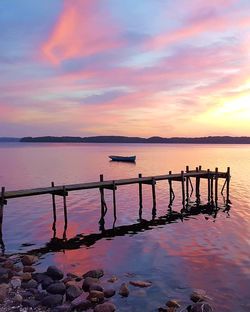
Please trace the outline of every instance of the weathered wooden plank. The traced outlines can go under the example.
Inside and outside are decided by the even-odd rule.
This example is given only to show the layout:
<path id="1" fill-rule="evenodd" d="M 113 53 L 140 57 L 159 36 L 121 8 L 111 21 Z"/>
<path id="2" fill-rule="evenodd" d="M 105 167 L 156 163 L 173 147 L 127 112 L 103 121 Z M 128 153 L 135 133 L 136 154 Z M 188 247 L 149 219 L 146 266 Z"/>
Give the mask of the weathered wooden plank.
<path id="1" fill-rule="evenodd" d="M 59 186 L 29 189 L 10 191 L 5 191 L 4 199 L 24 197 L 49 194 L 62 195 L 66 192 L 80 190 L 89 189 L 106 188 L 113 189 L 115 183 L 116 186 L 135 184 L 142 183 L 142 184 L 147 183 L 151 184 L 153 179 L 156 181 L 167 180 L 178 181 L 182 181 L 182 177 L 181 173 L 174 174 L 170 173 L 172 174 L 153 176 L 155 177 L 145 177 L 133 178 L 114 180 L 102 181 L 73 184 L 62 186 L 64 185 Z M 203 170 L 198 171 L 192 170 L 183 174 L 184 177 L 197 177 L 206 179 L 208 178 L 207 171 Z M 227 172 L 222 172 L 210 171 L 210 177 L 215 176 L 218 178 L 227 178 L 228 174 Z"/>

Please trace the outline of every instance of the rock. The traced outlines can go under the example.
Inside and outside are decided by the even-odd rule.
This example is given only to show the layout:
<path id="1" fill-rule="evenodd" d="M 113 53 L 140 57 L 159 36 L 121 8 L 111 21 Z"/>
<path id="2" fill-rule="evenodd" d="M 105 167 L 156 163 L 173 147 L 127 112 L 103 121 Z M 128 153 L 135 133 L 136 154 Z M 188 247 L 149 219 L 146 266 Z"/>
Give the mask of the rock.
<path id="1" fill-rule="evenodd" d="M 190 296 L 190 299 L 194 302 L 202 301 L 206 300 L 206 292 L 204 290 L 198 289 L 196 290 L 194 290 Z"/>
<path id="2" fill-rule="evenodd" d="M 32 299 L 26 299 L 22 301 L 23 308 L 24 307 L 31 307 L 33 309 L 37 307 L 40 303 L 39 301 Z"/>
<path id="3" fill-rule="evenodd" d="M 9 285 L 4 283 L 0 285 L 0 303 L 3 303 L 7 296 L 9 289 Z"/>
<path id="4" fill-rule="evenodd" d="M 115 295 L 116 291 L 115 290 L 111 288 L 108 288 L 104 290 L 104 296 L 105 298 L 109 298 Z"/>
<path id="5" fill-rule="evenodd" d="M 32 278 L 34 279 L 39 283 L 40 283 L 46 278 L 48 278 L 48 275 L 45 273 L 32 273 Z"/>
<path id="6" fill-rule="evenodd" d="M 34 289 L 38 287 L 38 285 L 37 281 L 36 281 L 33 279 L 29 280 L 26 284 L 25 282 L 25 287 L 23 288 L 30 289 Z"/>
<path id="7" fill-rule="evenodd" d="M 100 291 L 103 292 L 103 287 L 101 285 L 94 283 L 96 284 L 91 284 L 89 287 L 89 291 L 94 290 Z"/>
<path id="8" fill-rule="evenodd" d="M 158 310 L 158 312 L 168 312 L 168 308 L 166 307 L 159 307 Z"/>
<path id="9" fill-rule="evenodd" d="M 82 294 L 82 289 L 80 289 L 80 287 L 73 285 L 69 286 L 66 290 L 66 299 L 70 301 L 72 301 L 78 297 Z"/>
<path id="10" fill-rule="evenodd" d="M 54 281 L 51 277 L 47 276 L 45 277 L 44 278 L 41 283 L 42 284 L 42 288 L 44 289 L 48 289 L 46 288 L 49 287 L 52 283 L 53 285 Z"/>
<path id="11" fill-rule="evenodd" d="M 26 255 L 22 257 L 21 261 L 24 266 L 29 266 L 35 263 L 38 259 L 36 256 L 32 255 Z"/>
<path id="12" fill-rule="evenodd" d="M 190 312 L 210 312 L 214 311 L 213 307 L 208 303 L 204 302 L 200 302 L 193 304 L 190 308 Z"/>
<path id="13" fill-rule="evenodd" d="M 98 279 L 104 275 L 104 271 L 101 269 L 97 269 L 95 270 L 91 270 L 87 272 L 84 275 L 83 273 L 83 278 L 89 277 L 93 278 L 97 278 Z"/>
<path id="14" fill-rule="evenodd" d="M 89 293 L 88 298 L 87 296 L 87 300 L 88 300 L 94 303 L 99 303 L 103 301 L 104 299 L 104 293 L 102 291 L 92 290 Z"/>
<path id="15" fill-rule="evenodd" d="M 55 266 L 49 266 L 47 270 L 47 275 L 53 279 L 56 280 L 61 280 L 64 276 L 63 272 Z"/>
<path id="16" fill-rule="evenodd" d="M 170 300 L 166 302 L 166 306 L 172 308 L 179 308 L 180 306 L 180 304 L 175 300 Z"/>
<path id="17" fill-rule="evenodd" d="M 109 280 L 108 278 L 108 282 L 113 283 L 117 281 L 119 279 L 115 276 L 112 276 Z"/>
<path id="18" fill-rule="evenodd" d="M 56 283 L 54 283 L 48 286 L 46 290 L 48 293 L 55 294 L 59 294 L 64 295 L 66 291 L 66 287 L 64 283 L 60 282 Z"/>
<path id="19" fill-rule="evenodd" d="M 22 281 L 26 282 L 32 279 L 32 277 L 31 273 L 27 272 L 25 274 L 24 272 L 21 276 Z"/>
<path id="20" fill-rule="evenodd" d="M 116 306 L 112 303 L 110 302 L 106 302 L 102 304 L 98 304 L 94 309 L 94 312 L 114 312 L 116 310 Z"/>
<path id="21" fill-rule="evenodd" d="M 68 303 L 63 303 L 65 304 L 56 307 L 51 310 L 51 312 L 69 312 L 73 309 L 71 309 L 71 305 Z"/>
<path id="22" fill-rule="evenodd" d="M 23 301 L 23 297 L 19 294 L 15 294 L 15 296 L 13 298 L 14 302 L 19 303 L 21 303 Z"/>
<path id="23" fill-rule="evenodd" d="M 82 287 L 83 290 L 85 291 L 89 291 L 89 287 L 93 284 L 95 284 L 99 281 L 98 280 L 97 278 L 87 277 L 86 277 L 83 282 Z"/>
<path id="24" fill-rule="evenodd" d="M 119 290 L 119 294 L 124 297 L 128 297 L 129 293 L 129 291 L 128 287 L 126 283 L 122 283 L 122 285 L 121 285 Z"/>
<path id="25" fill-rule="evenodd" d="M 23 268 L 23 272 L 26 273 L 26 272 L 33 273 L 35 270 L 35 268 L 31 266 L 24 266 Z"/>
<path id="26" fill-rule="evenodd" d="M 9 269 L 1 268 L 0 269 L 0 283 L 3 283 L 8 282 L 8 281 L 10 277 L 10 271 Z"/>
<path id="27" fill-rule="evenodd" d="M 16 289 L 21 287 L 21 279 L 17 278 L 12 278 L 10 282 L 11 285 L 14 290 L 16 290 Z"/>
<path id="28" fill-rule="evenodd" d="M 63 298 L 63 296 L 59 294 L 55 294 L 57 295 L 49 295 L 45 297 L 44 298 L 41 303 L 45 306 L 51 308 L 55 307 L 62 304 Z"/>
<path id="29" fill-rule="evenodd" d="M 9 269 L 13 269 L 14 267 L 14 262 L 10 260 L 6 260 L 2 265 L 3 268 Z"/>
<path id="30" fill-rule="evenodd" d="M 151 282 L 143 281 L 130 281 L 129 283 L 134 286 L 139 287 L 149 287 L 153 284 Z"/>
<path id="31" fill-rule="evenodd" d="M 92 308 L 92 303 L 85 298 L 87 298 L 87 294 L 84 293 L 82 294 L 71 302 L 72 307 L 76 309 L 83 310 L 85 309 L 86 310 L 90 308 L 91 306 Z"/>
<path id="32" fill-rule="evenodd" d="M 76 281 L 74 279 L 70 277 L 67 277 L 65 278 L 61 281 L 65 284 L 67 284 L 69 282 Z"/>
<path id="33" fill-rule="evenodd" d="M 67 273 L 66 276 L 72 279 L 76 279 L 78 276 L 73 273 Z"/>

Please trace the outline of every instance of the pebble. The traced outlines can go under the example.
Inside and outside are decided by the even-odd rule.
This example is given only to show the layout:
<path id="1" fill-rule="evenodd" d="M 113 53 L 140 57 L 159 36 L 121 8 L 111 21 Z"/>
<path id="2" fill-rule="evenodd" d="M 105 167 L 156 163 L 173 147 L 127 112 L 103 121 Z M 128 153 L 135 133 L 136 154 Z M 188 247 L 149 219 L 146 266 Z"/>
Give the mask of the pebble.
<path id="1" fill-rule="evenodd" d="M 177 300 L 170 300 L 166 302 L 166 306 L 172 308 L 179 308 L 180 306 L 180 305 Z"/>
<path id="2" fill-rule="evenodd" d="M 84 293 L 82 294 L 71 302 L 72 307 L 80 310 L 81 308 L 82 310 L 90 308 L 92 306 L 91 302 L 87 300 L 87 295 L 88 294 Z"/>
<path id="3" fill-rule="evenodd" d="M 83 290 L 85 291 L 89 291 L 89 289 L 92 284 L 96 284 L 98 281 L 98 279 L 97 278 L 87 277 L 86 277 L 83 282 L 82 287 Z"/>
<path id="4" fill-rule="evenodd" d="M 109 280 L 108 278 L 108 282 L 113 283 L 117 281 L 119 279 L 115 276 L 112 276 Z"/>
<path id="5" fill-rule="evenodd" d="M 190 298 L 193 302 L 197 302 L 206 300 L 207 296 L 206 298 L 206 293 L 205 291 L 201 289 L 196 289 L 198 290 L 195 290 L 191 293 Z"/>
<path id="6" fill-rule="evenodd" d="M 195 304 L 191 306 L 189 311 L 192 312 L 210 312 L 214 311 L 213 307 L 208 303 L 204 302 L 198 302 L 200 303 L 195 303 Z"/>
<path id="7" fill-rule="evenodd" d="M 21 287 L 21 279 L 17 278 L 12 278 L 10 282 L 11 285 L 13 289 L 16 289 Z"/>
<path id="8" fill-rule="evenodd" d="M 12 299 L 17 303 L 21 303 L 23 301 L 23 297 L 19 294 L 15 294 L 14 298 Z"/>
<path id="9" fill-rule="evenodd" d="M 38 259 L 36 256 L 32 255 L 24 255 L 21 260 L 21 261 L 24 266 L 30 266 L 35 263 Z"/>
<path id="10" fill-rule="evenodd" d="M 24 273 L 20 275 L 22 276 L 20 276 L 23 282 L 24 281 L 28 281 L 32 279 L 32 277 L 31 273 L 27 272 Z"/>
<path id="11" fill-rule="evenodd" d="M 89 293 L 88 298 L 87 296 L 87 300 L 88 300 L 94 303 L 99 303 L 103 301 L 104 299 L 104 293 L 102 291 L 92 290 Z"/>
<path id="12" fill-rule="evenodd" d="M 73 285 L 69 286 L 66 290 L 66 299 L 70 301 L 74 300 L 75 299 L 81 295 L 82 294 L 82 290 L 80 289 L 81 288 L 75 285 Z"/>
<path id="13" fill-rule="evenodd" d="M 94 312 L 114 312 L 116 310 L 116 306 L 112 303 L 110 302 L 106 302 L 102 304 L 98 304 L 94 309 Z"/>
<path id="14" fill-rule="evenodd" d="M 32 273 L 35 272 L 35 268 L 31 266 L 24 266 L 23 269 L 24 274 L 26 272 Z"/>
<path id="15" fill-rule="evenodd" d="M 89 291 L 94 290 L 100 291 L 103 292 L 103 287 L 99 284 L 93 283 L 95 284 L 91 284 L 89 287 Z"/>
<path id="16" fill-rule="evenodd" d="M 63 296 L 59 294 L 55 294 L 57 295 L 49 295 L 45 297 L 42 301 L 42 305 L 46 306 L 47 307 L 52 308 L 62 304 L 63 298 Z"/>
<path id="17" fill-rule="evenodd" d="M 47 273 L 48 276 L 55 280 L 61 280 L 64 276 L 63 272 L 58 268 L 55 266 L 49 266 L 46 273 Z"/>
<path id="18" fill-rule="evenodd" d="M 129 283 L 134 286 L 139 287 L 149 287 L 153 284 L 151 282 L 141 281 L 130 281 Z"/>
<path id="19" fill-rule="evenodd" d="M 84 275 L 83 273 L 83 278 L 89 277 L 96 278 L 98 279 L 104 275 L 104 273 L 103 269 L 97 269 L 95 270 L 91 270 L 87 272 Z"/>
<path id="20" fill-rule="evenodd" d="M 115 295 L 116 291 L 112 288 L 108 288 L 104 290 L 104 296 L 105 298 L 109 298 Z"/>
<path id="21" fill-rule="evenodd" d="M 119 290 L 119 294 L 124 297 L 128 297 L 129 293 L 129 291 L 128 287 L 126 283 L 122 283 L 122 285 L 121 285 Z"/>
<path id="22" fill-rule="evenodd" d="M 59 294 L 64 295 L 66 291 L 66 287 L 64 283 L 60 282 L 56 283 L 54 283 L 48 286 L 46 290 L 48 293 L 55 294 Z"/>

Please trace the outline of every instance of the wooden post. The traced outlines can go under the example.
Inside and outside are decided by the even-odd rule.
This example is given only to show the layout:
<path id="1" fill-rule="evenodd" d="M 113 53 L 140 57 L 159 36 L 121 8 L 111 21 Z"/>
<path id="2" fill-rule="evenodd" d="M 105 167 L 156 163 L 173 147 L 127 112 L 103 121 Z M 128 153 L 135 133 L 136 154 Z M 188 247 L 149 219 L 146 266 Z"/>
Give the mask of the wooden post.
<path id="1" fill-rule="evenodd" d="M 170 209 L 172 208 L 172 204 L 175 197 L 173 190 L 172 184 L 172 180 L 170 179 L 168 179 L 169 187 L 169 194 L 170 198 L 168 208 Z M 172 171 L 169 171 L 169 175 L 173 174 L 172 173 Z"/>
<path id="2" fill-rule="evenodd" d="M 63 186 L 63 202 L 64 210 L 64 214 L 65 228 L 67 228 L 68 221 L 67 218 L 67 212 L 66 197 L 67 194 L 65 186 Z"/>
<path id="3" fill-rule="evenodd" d="M 200 172 L 202 170 L 202 166 L 200 164 L 198 169 L 199 169 Z"/>
<path id="4" fill-rule="evenodd" d="M 186 204 L 187 208 L 189 204 L 189 180 L 187 176 L 186 178 Z M 190 172 L 189 171 L 189 166 L 186 166 L 186 173 Z"/>
<path id="5" fill-rule="evenodd" d="M 101 203 L 101 217 L 99 221 L 100 226 L 101 230 L 105 230 L 104 229 L 105 220 L 104 222 L 105 209 L 105 204 L 104 195 L 104 191 L 103 187 L 100 187 Z M 100 182 L 103 182 L 104 181 L 103 174 L 101 174 L 100 177 Z"/>
<path id="6" fill-rule="evenodd" d="M 214 193 L 213 195 L 214 190 L 214 186 L 213 183 L 214 185 L 213 181 L 214 179 L 213 175 L 211 175 L 210 182 L 211 184 L 210 189 L 210 193 L 211 205 L 214 206 Z"/>
<path id="7" fill-rule="evenodd" d="M 184 171 L 181 171 L 181 178 L 182 192 L 182 203 L 184 210 L 185 208 L 185 184 Z"/>
<path id="8" fill-rule="evenodd" d="M 227 175 L 226 182 L 227 180 L 226 191 L 226 203 L 227 205 L 230 204 L 229 195 L 229 191 L 230 177 L 230 167 L 228 167 L 227 170 Z"/>
<path id="9" fill-rule="evenodd" d="M 216 166 L 215 171 L 215 205 L 217 208 L 218 204 L 218 169 Z"/>
<path id="10" fill-rule="evenodd" d="M 141 221 L 142 217 L 143 202 L 142 191 L 142 184 L 143 183 L 139 182 L 139 218 Z M 139 174 L 138 177 L 141 178 L 142 178 L 142 174 Z"/>
<path id="11" fill-rule="evenodd" d="M 52 229 L 55 233 L 56 229 L 56 221 L 57 217 L 56 216 L 56 206 L 55 195 L 56 194 L 52 193 L 52 197 L 53 213 L 53 222 Z M 52 183 L 51 181 L 51 186 L 53 187 L 55 186 L 53 181 Z"/>
<path id="12" fill-rule="evenodd" d="M 152 212 L 152 216 L 155 217 L 156 213 L 156 192 L 155 188 L 156 182 L 154 178 L 152 178 L 152 193 L 153 205 Z"/>
<path id="13" fill-rule="evenodd" d="M 207 173 L 208 187 L 208 204 L 210 204 L 211 189 L 210 178 L 210 169 L 207 169 Z"/>
<path id="14" fill-rule="evenodd" d="M 2 236 L 2 232 L 3 218 L 3 212 L 5 201 L 4 195 L 5 193 L 5 187 L 2 187 L 1 189 L 0 206 L 0 244 L 3 252 L 4 251 L 5 247 Z"/>
<path id="15" fill-rule="evenodd" d="M 196 192 L 196 204 L 199 205 L 200 203 L 200 177 L 196 177 L 195 194 Z M 197 168 L 196 166 L 196 172 L 200 171 L 199 170 L 198 166 Z"/>
<path id="16" fill-rule="evenodd" d="M 117 218 L 116 215 L 116 192 L 115 194 L 116 188 L 115 181 L 113 181 L 113 202 L 114 216 L 114 224 Z"/>

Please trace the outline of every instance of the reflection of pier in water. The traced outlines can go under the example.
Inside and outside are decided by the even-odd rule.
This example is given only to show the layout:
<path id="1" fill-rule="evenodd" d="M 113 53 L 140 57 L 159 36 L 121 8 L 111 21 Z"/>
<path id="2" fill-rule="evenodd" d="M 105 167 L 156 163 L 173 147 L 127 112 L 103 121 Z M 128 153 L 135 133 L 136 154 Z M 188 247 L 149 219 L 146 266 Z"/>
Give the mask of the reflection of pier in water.
<path id="1" fill-rule="evenodd" d="M 156 182 L 164 180 L 168 182 L 169 188 L 169 205 L 170 213 L 165 216 L 165 219 L 170 220 L 176 217 L 172 210 L 172 207 L 175 197 L 173 186 L 173 181 L 181 182 L 182 206 L 182 210 L 177 219 L 183 219 L 193 209 L 191 205 L 191 197 L 194 192 L 195 196 L 195 203 L 196 207 L 201 207 L 201 200 L 200 185 L 201 179 L 207 180 L 207 206 L 218 212 L 218 183 L 219 179 L 225 179 L 221 192 L 222 196 L 226 187 L 226 196 L 224 199 L 227 208 L 230 204 L 229 195 L 230 171 L 229 167 L 226 172 L 219 172 L 217 167 L 214 171 L 206 170 L 202 170 L 200 166 L 193 170 L 189 170 L 188 165 L 185 172 L 175 174 L 169 171 L 169 174 L 156 176 L 144 177 L 140 174 L 135 178 L 114 180 L 104 181 L 103 175 L 100 175 L 100 181 L 96 182 L 55 186 L 53 181 L 50 187 L 12 191 L 6 191 L 2 186 L 0 197 L 0 245 L 4 250 L 4 243 L 2 239 L 3 207 L 7 204 L 7 200 L 14 198 L 51 194 L 52 198 L 53 216 L 53 220 L 52 229 L 54 233 L 54 240 L 56 237 L 56 231 L 57 213 L 55 196 L 63 196 L 64 226 L 63 240 L 66 241 L 66 235 L 68 223 L 66 198 L 70 191 L 93 189 L 99 189 L 101 202 L 101 216 L 99 221 L 101 233 L 92 235 L 103 235 L 104 231 L 107 235 L 107 230 L 105 230 L 105 218 L 108 208 L 106 204 L 104 190 L 111 190 L 113 195 L 113 212 L 114 222 L 112 232 L 123 227 L 115 228 L 115 223 L 117 218 L 116 197 L 117 186 L 126 185 L 138 184 L 139 202 L 139 217 L 140 223 L 132 226 L 136 227 L 144 226 L 149 222 L 162 222 L 160 218 L 156 219 Z M 152 221 L 146 221 L 142 219 L 143 205 L 143 192 L 142 188 L 143 184 L 151 185 L 152 191 Z M 192 180 L 195 180 L 195 186 L 193 186 Z"/>
<path id="2" fill-rule="evenodd" d="M 205 215 L 206 220 L 211 217 L 215 220 L 219 211 L 225 213 L 229 216 L 230 205 L 223 208 L 219 208 L 208 204 L 206 205 L 194 205 L 187 208 L 181 210 L 181 212 L 177 212 L 170 209 L 167 214 L 157 218 L 156 219 L 153 215 L 151 220 L 146 220 L 142 219 L 137 221 L 139 222 L 129 225 L 125 225 L 116 227 L 114 226 L 110 229 L 104 229 L 99 233 L 95 233 L 87 235 L 80 234 L 70 239 L 66 239 L 66 231 L 64 234 L 64 239 L 60 239 L 54 236 L 44 247 L 30 251 L 30 253 L 38 254 L 36 253 L 45 254 L 51 252 L 56 252 L 66 250 L 80 249 L 83 246 L 89 247 L 95 244 L 100 240 L 105 239 L 112 239 L 119 236 L 132 235 L 138 234 L 138 233 L 150 230 L 157 227 L 163 226 L 169 224 L 176 223 L 180 221 L 185 222 L 198 215 Z"/>

